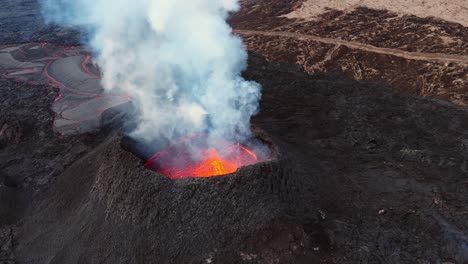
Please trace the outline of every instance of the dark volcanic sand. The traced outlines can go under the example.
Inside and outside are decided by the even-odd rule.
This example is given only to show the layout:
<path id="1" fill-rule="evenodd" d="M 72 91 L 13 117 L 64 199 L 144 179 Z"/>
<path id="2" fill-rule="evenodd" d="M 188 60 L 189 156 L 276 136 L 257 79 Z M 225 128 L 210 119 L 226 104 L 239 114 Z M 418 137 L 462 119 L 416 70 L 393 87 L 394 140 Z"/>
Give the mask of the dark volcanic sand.
<path id="1" fill-rule="evenodd" d="M 468 200 L 468 113 L 466 108 L 441 101 L 416 97 L 393 89 L 384 84 L 352 80 L 337 74 L 307 74 L 299 66 L 270 62 L 255 54 L 250 54 L 249 68 L 245 74 L 246 78 L 258 81 L 264 86 L 260 112 L 251 122 L 266 132 L 280 152 L 274 161 L 244 168 L 232 175 L 208 179 L 188 179 L 173 181 L 143 168 L 143 161 L 123 149 L 120 144 L 121 136 L 115 122 L 91 134 L 60 136 L 52 130 L 55 114 L 50 108 L 59 91 L 48 86 L 0 80 L 0 94 L 2 101 L 0 120 L 0 263 L 443 263 L 468 263 L 468 218 L 466 208 Z"/>

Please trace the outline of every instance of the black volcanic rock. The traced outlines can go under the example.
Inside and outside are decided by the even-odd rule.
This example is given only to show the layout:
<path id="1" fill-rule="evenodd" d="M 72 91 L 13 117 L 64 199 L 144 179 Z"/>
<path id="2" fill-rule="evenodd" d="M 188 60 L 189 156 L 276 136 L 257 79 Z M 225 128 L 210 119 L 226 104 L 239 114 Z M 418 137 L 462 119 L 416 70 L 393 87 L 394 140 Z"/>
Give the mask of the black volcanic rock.
<path id="1" fill-rule="evenodd" d="M 2 8 L 2 12 L 0 16 L 0 23 L 1 29 L 0 40 L 0 44 L 35 42 L 49 42 L 66 45 L 79 45 L 81 41 L 86 39 L 86 34 L 81 33 L 80 29 L 69 27 L 63 27 L 53 24 L 47 24 L 41 14 L 40 5 L 41 1 L 37 0 L 22 0 L 16 1 L 4 0 L 0 0 L 0 5 Z"/>
<path id="2" fill-rule="evenodd" d="M 290 156 L 296 172 L 291 175 L 289 182 L 296 182 L 298 199 L 305 202 L 295 204 L 298 218 L 304 217 L 303 223 L 318 210 L 325 220 L 319 224 L 327 235 L 331 250 L 329 255 L 336 263 L 383 260 L 390 258 L 393 263 L 411 263 L 418 260 L 439 261 L 454 259 L 460 263 L 466 262 L 466 237 L 444 231 L 448 228 L 459 234 L 467 234 L 468 215 L 459 212 L 468 197 L 468 189 L 466 185 L 467 155 L 462 151 L 466 137 L 468 114 L 466 108 L 453 105 L 446 102 L 420 98 L 396 91 L 381 83 L 359 82 L 338 75 L 324 74 L 311 75 L 280 63 L 268 62 L 258 56 L 250 56 L 250 70 L 245 74 L 248 79 L 253 79 L 263 84 L 263 94 L 260 113 L 253 122 L 269 133 L 282 151 Z M 436 219 L 438 228 L 432 228 L 435 222 L 427 220 L 432 217 L 435 211 L 442 216 Z M 311 243 L 319 236 L 310 235 Z M 383 208 L 386 214 L 378 214 Z M 316 225 L 314 231 L 320 230 Z"/>
<path id="3" fill-rule="evenodd" d="M 15 255 L 20 262 L 41 263 L 48 259 L 53 263 L 85 262 L 124 263 L 158 262 L 163 263 L 263 263 L 280 262 L 308 263 L 320 260 L 339 263 L 390 258 L 395 262 L 408 263 L 418 259 L 463 261 L 467 218 L 459 212 L 467 199 L 465 179 L 467 164 L 464 149 L 467 113 L 465 109 L 445 102 L 420 98 L 397 92 L 381 84 L 354 81 L 339 75 L 323 74 L 309 75 L 296 66 L 264 61 L 262 57 L 252 54 L 245 77 L 261 82 L 264 88 L 260 111 L 252 123 L 266 132 L 280 151 L 276 160 L 240 169 L 236 174 L 206 179 L 187 179 L 172 181 L 143 167 L 143 161 L 120 147 L 120 136 L 114 133 L 106 134 L 98 141 L 88 142 L 90 135 L 77 136 L 75 141 L 68 138 L 61 147 L 72 149 L 87 141 L 87 148 L 64 168 L 57 168 L 56 180 L 47 182 L 48 189 L 28 207 L 28 214 L 20 213 L 15 217 L 23 223 L 17 227 Z M 28 194 L 30 184 L 16 191 L 23 195 Z M 44 146 L 53 139 L 40 139 Z M 45 172 L 38 172 L 36 176 L 39 180 Z M 22 162 L 25 169 L 32 165 Z"/>
<path id="4" fill-rule="evenodd" d="M 57 93 L 49 87 L 0 81 L 1 110 L 0 125 L 8 124 L 8 135 L 22 134 L 18 142 L 15 136 L 4 137 L 0 153 L 0 262 L 5 263 L 291 263 L 434 263 L 467 263 L 468 217 L 466 213 L 468 158 L 468 114 L 466 108 L 443 101 L 421 98 L 399 91 L 395 88 L 463 104 L 466 67 L 461 64 L 426 63 L 327 44 L 265 36 L 246 37 L 250 49 L 263 53 L 270 61 L 252 53 L 245 77 L 263 84 L 261 110 L 251 123 L 266 132 L 280 151 L 275 161 L 241 169 L 237 174 L 216 178 L 173 181 L 143 168 L 142 160 L 121 148 L 117 122 L 98 133 L 63 138 L 52 132 L 53 113 L 49 108 Z M 254 12 L 241 14 L 231 21 L 236 27 L 267 30 L 282 26 L 276 30 L 310 32 L 323 37 L 358 37 L 362 42 L 410 51 L 422 48 L 427 52 L 466 53 L 466 41 L 443 45 L 438 37 L 446 33 L 455 40 L 466 40 L 466 28 L 441 21 L 403 16 L 378 29 L 374 37 L 368 23 L 354 23 L 360 20 L 374 22 L 393 15 L 385 11 L 358 9 L 346 15 L 331 11 L 316 23 L 301 23 L 277 17 L 290 11 L 302 1 L 278 2 L 270 7 L 266 1 L 242 1 L 255 8 L 257 2 L 261 8 Z M 49 35 L 37 18 L 38 13 L 33 0 L 1 1 L 2 7 L 17 8 L 16 17 L 0 18 L 2 29 L 1 42 L 21 42 L 36 39 L 65 43 L 77 41 L 58 27 Z M 415 25 L 436 26 L 435 36 L 405 47 L 407 39 L 398 37 L 400 28 Z M 278 63 L 271 60 L 301 63 L 310 75 L 297 65 Z M 423 36 L 427 27 L 421 26 L 415 34 Z M 119 119 L 120 115 L 109 113 L 109 119 Z M 268 19 L 260 19 L 264 14 L 274 14 Z"/>
<path id="5" fill-rule="evenodd" d="M 298 9 L 304 1 L 259 0 L 255 1 L 246 0 L 240 1 L 242 5 L 241 11 L 233 14 L 229 20 L 235 30 L 243 39 L 250 51 L 261 54 L 271 60 L 302 65 L 306 71 L 312 74 L 321 72 L 334 73 L 341 73 L 353 79 L 384 82 L 396 89 L 416 94 L 445 100 L 464 106 L 468 105 L 467 89 L 468 85 L 468 27 L 455 23 L 432 17 L 423 18 L 412 15 L 394 13 L 384 9 L 378 10 L 361 6 L 345 11 L 329 9 L 315 18 L 291 19 L 281 16 Z M 410 56 L 419 54 L 419 58 L 415 59 Z M 455 63 L 449 57 L 458 59 Z"/>
<path id="6" fill-rule="evenodd" d="M 224 263 L 235 263 L 249 256 L 261 262 L 292 260 L 304 254 L 306 238 L 300 225 L 288 215 L 285 200 L 291 187 L 288 183 L 288 171 L 282 168 L 280 159 L 243 168 L 231 175 L 202 179 L 186 179 L 174 181 L 145 169 L 142 165 L 142 161 L 132 154 L 121 149 L 118 138 L 105 142 L 93 152 L 76 162 L 64 172 L 48 199 L 54 203 L 45 204 L 25 225 L 24 230 L 19 236 L 22 241 L 34 241 L 36 237 L 42 237 L 42 247 L 19 246 L 20 262 L 29 262 L 35 259 L 54 259 L 54 263 L 73 263 L 81 261 L 88 263 L 106 262 L 111 263 L 202 263 L 208 259 Z M 272 242 L 279 239 L 279 245 Z M 56 250 L 43 250 L 47 248 Z"/>

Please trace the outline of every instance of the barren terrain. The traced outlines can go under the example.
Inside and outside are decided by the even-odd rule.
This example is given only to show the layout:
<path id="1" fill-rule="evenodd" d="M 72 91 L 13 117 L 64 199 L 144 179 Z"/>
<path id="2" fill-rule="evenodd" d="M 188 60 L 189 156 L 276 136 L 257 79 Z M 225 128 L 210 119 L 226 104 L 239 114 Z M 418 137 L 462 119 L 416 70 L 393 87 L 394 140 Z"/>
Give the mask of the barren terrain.
<path id="1" fill-rule="evenodd" d="M 342 10 L 333 8 L 333 4 L 327 5 L 327 9 L 313 8 L 318 14 L 312 16 L 306 15 L 300 18 L 288 18 L 283 15 L 306 8 L 309 4 L 298 1 L 285 4 L 280 1 L 259 1 L 254 5 L 248 1 L 243 1 L 243 7 L 250 12 L 237 13 L 231 20 L 237 34 L 243 36 L 249 49 L 265 56 L 270 59 L 302 65 L 308 73 L 327 72 L 339 72 L 358 80 L 382 81 L 398 89 L 415 94 L 442 99 L 461 105 L 467 105 L 468 69 L 467 56 L 468 48 L 468 28 L 460 24 L 450 22 L 434 17 L 418 17 L 411 13 L 394 13 L 394 8 L 382 9 L 371 9 L 372 5 L 361 4 L 351 9 Z M 395 2 L 388 3 L 392 6 L 398 6 Z M 326 5 L 326 1 L 320 5 Z"/>
<path id="2" fill-rule="evenodd" d="M 274 159 L 241 169 L 230 175 L 205 179 L 188 178 L 175 181 L 144 168 L 144 161 L 133 149 L 135 145 L 125 134 L 132 116 L 131 108 L 125 107 L 129 97 L 114 94 L 108 102 L 99 83 L 99 73 L 88 50 L 79 44 L 81 36 L 75 29 L 42 23 L 36 0 L 0 1 L 0 56 L 0 94 L 2 98 L 0 120 L 0 263 L 364 263 L 468 263 L 468 109 L 468 29 L 451 7 L 458 4 L 461 15 L 466 3 L 446 0 L 447 9 L 429 1 L 415 7 L 411 1 L 394 2 L 362 1 L 355 7 L 353 1 L 321 1 L 317 7 L 314 1 L 243 0 L 241 11 L 229 18 L 235 34 L 243 38 L 249 50 L 249 65 L 243 77 L 259 82 L 263 87 L 260 111 L 251 124 L 274 149 Z M 423 10 L 427 4 L 439 13 L 437 18 Z"/>
<path id="3" fill-rule="evenodd" d="M 461 0 L 395 0 L 391 1 L 379 0 L 306 0 L 299 8 L 285 15 L 285 17 L 292 18 L 297 18 L 309 20 L 318 18 L 322 14 L 331 9 L 347 12 L 351 12 L 358 7 L 364 7 L 382 10 L 386 10 L 404 15 L 413 15 L 421 17 L 436 17 L 444 20 L 461 24 L 468 27 L 468 2 Z"/>

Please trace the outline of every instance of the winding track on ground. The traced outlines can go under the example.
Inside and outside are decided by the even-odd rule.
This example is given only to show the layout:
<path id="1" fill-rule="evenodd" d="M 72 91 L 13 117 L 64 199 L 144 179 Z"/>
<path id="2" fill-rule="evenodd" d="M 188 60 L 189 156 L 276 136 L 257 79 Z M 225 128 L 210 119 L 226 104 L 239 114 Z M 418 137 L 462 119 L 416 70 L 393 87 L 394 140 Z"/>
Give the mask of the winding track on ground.
<path id="1" fill-rule="evenodd" d="M 381 54 L 394 56 L 410 60 L 418 60 L 442 63 L 451 63 L 449 62 L 468 64 L 468 56 L 455 55 L 451 55 L 439 53 L 431 53 L 411 52 L 388 48 L 383 48 L 361 43 L 357 42 L 349 41 L 338 39 L 319 37 L 317 36 L 291 32 L 271 31 L 241 30 L 236 28 L 233 32 L 241 36 L 251 36 L 255 35 L 279 37 L 294 38 L 300 40 L 310 40 L 328 44 L 339 45 L 345 46 L 352 49 L 356 49 Z"/>

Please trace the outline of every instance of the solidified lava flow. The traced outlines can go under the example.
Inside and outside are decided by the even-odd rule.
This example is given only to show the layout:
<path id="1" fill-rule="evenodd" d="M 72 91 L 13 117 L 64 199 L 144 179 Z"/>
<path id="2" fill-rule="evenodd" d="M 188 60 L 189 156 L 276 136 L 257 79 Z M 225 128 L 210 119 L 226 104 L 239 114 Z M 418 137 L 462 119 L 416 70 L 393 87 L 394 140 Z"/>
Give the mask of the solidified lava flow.
<path id="1" fill-rule="evenodd" d="M 32 43 L 9 45 L 0 45 L 0 78 L 9 79 L 34 85 L 46 85 L 59 88 L 59 93 L 53 102 L 51 108 L 56 114 L 52 129 L 62 135 L 70 135 L 96 131 L 101 125 L 102 116 L 104 112 L 113 108 L 130 102 L 131 98 L 127 95 L 105 93 L 101 83 L 99 69 L 92 64 L 90 52 L 83 47 L 68 47 L 43 42 L 39 43 Z"/>
<path id="2" fill-rule="evenodd" d="M 239 143 L 232 144 L 224 141 L 218 142 L 215 147 L 209 147 L 206 142 L 206 136 L 202 135 L 197 135 L 182 139 L 172 144 L 164 150 L 158 152 L 154 155 L 145 163 L 145 167 L 149 169 L 162 174 L 174 180 L 188 177 L 201 178 L 211 177 L 224 175 L 236 172 L 238 168 L 254 164 L 261 161 L 254 152 Z"/>

